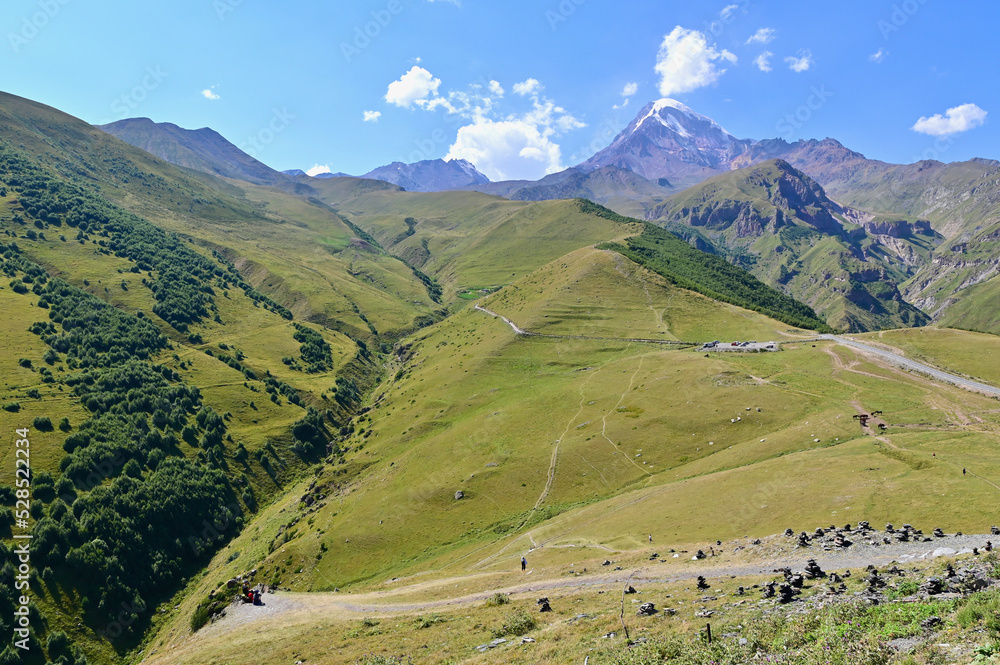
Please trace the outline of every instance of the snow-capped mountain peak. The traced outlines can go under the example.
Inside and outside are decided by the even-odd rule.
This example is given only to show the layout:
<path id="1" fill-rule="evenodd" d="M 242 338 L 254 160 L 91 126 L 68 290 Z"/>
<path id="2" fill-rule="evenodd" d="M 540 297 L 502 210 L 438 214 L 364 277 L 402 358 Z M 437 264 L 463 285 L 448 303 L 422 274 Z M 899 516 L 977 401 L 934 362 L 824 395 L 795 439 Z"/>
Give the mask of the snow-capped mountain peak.
<path id="1" fill-rule="evenodd" d="M 632 171 L 650 180 L 666 179 L 674 186 L 693 184 L 718 171 L 727 170 L 733 159 L 746 152 L 752 141 L 738 139 L 709 117 L 699 114 L 677 100 L 664 98 L 646 104 L 624 130 L 616 136 L 610 145 L 579 166 L 584 172 L 610 165 Z"/>
<path id="2" fill-rule="evenodd" d="M 631 126 L 631 133 L 637 131 L 649 120 L 657 121 L 662 125 L 672 130 L 684 138 L 692 138 L 692 125 L 709 126 L 723 136 L 733 141 L 738 140 L 712 119 L 694 111 L 679 101 L 669 98 L 663 98 L 649 104 Z"/>

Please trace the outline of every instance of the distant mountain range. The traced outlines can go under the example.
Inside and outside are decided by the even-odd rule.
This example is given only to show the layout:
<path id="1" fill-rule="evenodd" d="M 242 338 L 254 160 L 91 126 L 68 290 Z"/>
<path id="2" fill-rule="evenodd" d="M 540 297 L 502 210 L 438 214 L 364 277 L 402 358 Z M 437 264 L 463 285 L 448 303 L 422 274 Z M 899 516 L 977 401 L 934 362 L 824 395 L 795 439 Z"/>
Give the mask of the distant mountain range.
<path id="1" fill-rule="evenodd" d="M 449 160 L 436 159 L 420 161 L 412 164 L 396 162 L 380 167 L 359 177 L 381 180 L 398 185 L 409 191 L 427 192 L 457 189 L 473 185 L 482 185 L 490 182 L 489 178 L 477 170 L 474 165 L 463 159 Z"/>
<path id="2" fill-rule="evenodd" d="M 962 311 L 981 329 L 1000 329 L 1000 323 L 984 316 L 973 304 L 1000 292 L 1000 162 L 986 158 L 948 164 L 929 160 L 903 166 L 870 159 L 833 139 L 788 141 L 735 137 L 713 120 L 670 98 L 647 103 L 609 145 L 578 165 L 535 181 L 492 182 L 466 160 L 426 160 L 411 164 L 396 162 L 370 171 L 359 178 L 386 182 L 412 192 L 472 190 L 520 201 L 586 198 L 617 212 L 663 225 L 701 249 L 725 256 L 762 279 L 816 308 L 834 325 L 851 330 L 920 325 L 932 320 L 960 324 L 953 312 Z M 247 155 L 210 129 L 184 130 L 170 124 L 135 118 L 110 124 L 101 129 L 175 164 L 221 176 L 320 194 L 319 181 L 350 177 L 341 172 L 308 177 L 301 169 L 279 173 Z"/>
<path id="3" fill-rule="evenodd" d="M 285 180 L 284 175 L 247 154 L 212 129 L 187 130 L 170 123 L 156 123 L 148 118 L 133 118 L 99 126 L 104 131 L 132 145 L 173 164 L 223 177 L 238 179 L 262 185 L 275 185 Z"/>

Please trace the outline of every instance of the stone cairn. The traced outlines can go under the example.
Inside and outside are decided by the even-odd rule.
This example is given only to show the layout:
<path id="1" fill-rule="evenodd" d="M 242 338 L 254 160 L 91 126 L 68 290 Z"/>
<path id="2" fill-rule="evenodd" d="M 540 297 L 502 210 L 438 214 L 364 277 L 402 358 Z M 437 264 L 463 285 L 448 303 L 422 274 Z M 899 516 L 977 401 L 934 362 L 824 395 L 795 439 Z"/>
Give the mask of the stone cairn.
<path id="1" fill-rule="evenodd" d="M 814 559 L 809 559 L 805 567 L 804 574 L 806 578 L 811 580 L 813 579 L 826 577 L 826 573 L 819 566 Z"/>
<path id="2" fill-rule="evenodd" d="M 865 580 L 868 585 L 868 593 L 875 593 L 880 589 L 887 587 L 887 581 L 878 574 L 877 570 L 873 569 Z"/>
<path id="3" fill-rule="evenodd" d="M 652 616 L 656 614 L 655 604 L 651 602 L 647 602 L 640 605 L 637 614 L 639 616 Z"/>
<path id="4" fill-rule="evenodd" d="M 697 576 L 697 588 L 703 591 L 711 588 L 706 579 L 702 576 Z"/>
<path id="5" fill-rule="evenodd" d="M 779 602 L 785 604 L 793 601 L 795 596 L 800 592 L 790 584 L 786 583 L 783 583 L 778 586 Z"/>

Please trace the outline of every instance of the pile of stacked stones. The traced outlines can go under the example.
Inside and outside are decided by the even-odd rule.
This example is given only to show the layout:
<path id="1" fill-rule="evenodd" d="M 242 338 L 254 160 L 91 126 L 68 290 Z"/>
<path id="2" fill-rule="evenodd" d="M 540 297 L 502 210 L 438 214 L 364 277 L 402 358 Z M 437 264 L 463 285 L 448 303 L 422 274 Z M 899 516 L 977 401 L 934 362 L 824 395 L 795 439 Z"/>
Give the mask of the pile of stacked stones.
<path id="1" fill-rule="evenodd" d="M 892 544 L 893 540 L 897 542 L 929 542 L 933 539 L 924 536 L 921 530 L 915 529 L 911 524 L 904 524 L 902 528 L 898 530 L 894 528 L 892 524 L 887 524 L 885 530 L 885 535 L 882 540 L 883 544 Z"/>
<path id="2" fill-rule="evenodd" d="M 851 523 L 841 527 L 833 525 L 826 528 L 822 527 L 816 528 L 811 536 L 805 532 L 801 532 L 798 537 L 798 546 L 806 547 L 813 543 L 819 543 L 822 548 L 828 550 L 836 548 L 844 548 L 849 547 L 853 544 L 852 537 L 869 538 L 875 532 L 865 520 L 858 524 L 856 529 L 852 529 Z M 785 529 L 785 536 L 794 536 L 794 531 L 790 529 Z"/>
<path id="3" fill-rule="evenodd" d="M 830 573 L 828 578 L 829 584 L 827 591 L 833 595 L 839 595 L 846 592 L 847 588 L 841 576 L 836 573 Z"/>
<path id="4" fill-rule="evenodd" d="M 791 584 L 786 582 L 787 583 L 782 583 L 778 586 L 779 602 L 785 604 L 793 601 L 795 596 L 801 592 Z"/>
<path id="5" fill-rule="evenodd" d="M 809 559 L 805 567 L 804 574 L 805 578 L 811 580 L 813 579 L 826 577 L 826 574 L 820 567 L 814 559 Z"/>
<path id="6" fill-rule="evenodd" d="M 885 588 L 887 584 L 884 578 L 880 576 L 874 566 L 869 566 L 868 570 L 870 574 L 864 579 L 868 585 L 868 593 L 877 593 L 880 589 Z"/>

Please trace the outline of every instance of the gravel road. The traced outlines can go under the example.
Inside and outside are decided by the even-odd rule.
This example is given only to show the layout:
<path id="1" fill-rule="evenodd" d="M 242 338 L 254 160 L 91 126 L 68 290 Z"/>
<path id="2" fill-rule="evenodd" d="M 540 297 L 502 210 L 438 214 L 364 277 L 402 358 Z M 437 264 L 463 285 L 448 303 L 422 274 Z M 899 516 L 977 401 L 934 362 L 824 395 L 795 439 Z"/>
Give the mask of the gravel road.
<path id="1" fill-rule="evenodd" d="M 990 396 L 1000 397 L 1000 388 L 948 373 L 928 365 L 921 363 L 884 349 L 840 336 L 823 334 L 819 336 L 820 339 L 833 341 L 839 344 L 854 348 L 885 360 L 898 367 L 930 376 L 935 379 L 972 391 L 986 394 Z"/>

